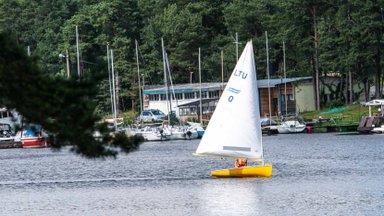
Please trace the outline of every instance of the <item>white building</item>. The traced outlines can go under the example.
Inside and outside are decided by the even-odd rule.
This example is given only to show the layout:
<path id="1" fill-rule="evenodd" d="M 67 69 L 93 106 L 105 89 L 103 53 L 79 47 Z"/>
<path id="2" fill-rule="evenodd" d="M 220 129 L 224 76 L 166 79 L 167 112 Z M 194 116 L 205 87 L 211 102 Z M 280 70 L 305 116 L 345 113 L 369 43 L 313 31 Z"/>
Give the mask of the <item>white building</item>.
<path id="1" fill-rule="evenodd" d="M 284 94 L 287 94 L 288 113 L 295 113 L 298 111 L 310 111 L 314 109 L 313 90 L 311 81 L 311 77 L 297 77 L 295 78 L 289 78 L 285 80 L 281 79 L 258 80 L 258 84 L 260 101 L 260 110 L 263 116 L 268 115 L 268 86 L 270 87 L 271 93 L 270 97 L 272 102 L 272 117 L 285 112 Z M 144 109 L 158 109 L 167 114 L 171 111 L 175 112 L 180 119 L 185 120 L 188 118 L 199 118 L 200 110 L 200 84 L 195 83 L 193 84 L 181 84 L 173 85 L 173 89 L 168 89 L 163 86 L 146 86 L 144 93 Z M 202 83 L 201 86 L 202 119 L 209 119 L 213 113 L 221 93 L 224 89 L 226 83 Z M 167 100 L 166 92 L 170 93 L 167 97 L 171 99 L 171 106 Z M 285 83 L 287 83 L 287 91 L 285 92 Z"/>
<path id="2" fill-rule="evenodd" d="M 12 129 L 14 133 L 15 131 L 16 126 L 20 126 L 21 124 L 21 117 L 17 112 L 13 110 L 11 111 L 3 107 L 4 108 L 0 108 L 0 124 L 9 124 Z"/>
<path id="3" fill-rule="evenodd" d="M 167 114 L 171 111 L 176 112 L 176 115 L 183 119 L 183 117 L 190 116 L 194 116 L 198 115 L 199 111 L 200 103 L 200 87 L 201 89 L 202 100 L 203 108 L 203 114 L 213 113 L 216 103 L 224 86 L 220 83 L 204 83 L 200 84 L 194 83 L 196 84 L 182 84 L 174 85 L 173 89 L 167 89 L 163 86 L 146 86 L 146 89 L 144 91 L 144 109 L 158 109 Z M 166 93 L 169 92 L 168 97 L 171 102 L 170 106 L 168 102 Z"/>

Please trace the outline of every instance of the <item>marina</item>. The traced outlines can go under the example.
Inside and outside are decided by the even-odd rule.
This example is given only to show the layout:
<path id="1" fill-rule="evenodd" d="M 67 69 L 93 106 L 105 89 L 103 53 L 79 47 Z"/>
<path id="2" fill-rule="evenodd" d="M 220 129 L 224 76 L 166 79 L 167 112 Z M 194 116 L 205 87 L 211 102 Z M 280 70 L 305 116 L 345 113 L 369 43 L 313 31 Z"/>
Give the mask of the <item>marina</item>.
<path id="1" fill-rule="evenodd" d="M 297 1 L 75 1 L 4 1 L 0 5 L 0 90 L 2 94 L 0 99 L 0 216 L 61 215 L 97 216 L 102 215 L 178 216 L 191 215 L 213 216 L 326 215 L 360 215 L 379 216 L 384 214 L 384 100 L 383 47 L 384 10 L 378 1 L 301 2 Z"/>
<path id="2" fill-rule="evenodd" d="M 219 179 L 210 177 L 212 169 L 234 167 L 234 161 L 230 159 L 205 158 L 191 156 L 201 140 L 180 140 L 143 143 L 138 151 L 128 154 L 120 154 L 117 159 L 91 160 L 75 155 L 65 148 L 57 153 L 48 148 L 25 149 L 17 148 L 0 150 L 0 159 L 2 166 L 0 170 L 0 197 L 4 198 L 0 207 L 1 214 L 10 215 L 206 215 L 373 215 L 381 215 L 384 210 L 383 200 L 384 188 L 382 181 L 384 177 L 384 136 L 380 134 L 364 135 L 353 133 L 315 133 L 311 134 L 285 134 L 263 137 L 266 162 L 273 164 L 273 178 L 241 178 Z"/>

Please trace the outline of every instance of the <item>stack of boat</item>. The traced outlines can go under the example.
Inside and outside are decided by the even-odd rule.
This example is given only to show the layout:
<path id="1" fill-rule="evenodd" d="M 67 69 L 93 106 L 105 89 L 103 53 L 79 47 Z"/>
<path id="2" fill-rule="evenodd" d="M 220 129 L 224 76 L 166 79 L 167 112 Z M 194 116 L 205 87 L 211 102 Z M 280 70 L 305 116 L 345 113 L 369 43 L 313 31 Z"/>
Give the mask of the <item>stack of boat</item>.
<path id="1" fill-rule="evenodd" d="M 196 125 L 192 126 L 184 125 L 186 126 L 177 126 L 164 125 L 160 126 L 154 127 L 147 126 L 140 128 L 134 127 L 130 127 L 124 128 L 124 130 L 128 136 L 132 136 L 137 134 L 143 136 L 145 141 L 153 141 L 176 140 L 187 140 L 199 138 L 200 137 L 204 129 Z"/>

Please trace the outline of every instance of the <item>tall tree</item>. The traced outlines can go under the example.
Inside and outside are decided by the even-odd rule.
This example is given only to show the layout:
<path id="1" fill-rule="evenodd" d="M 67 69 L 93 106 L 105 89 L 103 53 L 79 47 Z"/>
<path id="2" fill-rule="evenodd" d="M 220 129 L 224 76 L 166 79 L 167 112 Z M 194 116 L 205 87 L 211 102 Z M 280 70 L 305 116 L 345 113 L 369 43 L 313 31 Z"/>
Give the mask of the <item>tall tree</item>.
<path id="1" fill-rule="evenodd" d="M 123 134 L 117 133 L 112 137 L 109 130 L 105 124 L 98 124 L 100 117 L 94 113 L 96 105 L 93 99 L 97 91 L 97 87 L 98 75 L 96 74 L 80 82 L 76 79 L 68 79 L 61 77 L 50 77 L 40 70 L 36 62 L 36 58 L 31 58 L 27 56 L 25 51 L 16 45 L 14 38 L 7 37 L 4 33 L 0 33 L 0 48 L 2 51 L 0 54 L 0 104 L 10 109 L 15 109 L 22 114 L 22 116 L 30 122 L 39 124 L 53 135 L 52 146 L 57 149 L 67 145 L 71 145 L 73 151 L 87 157 L 96 157 L 115 156 L 118 152 L 110 146 L 120 147 L 123 152 L 129 152 L 137 149 L 141 140 L 136 137 L 128 138 Z M 100 136 L 95 139 L 95 132 L 100 132 Z"/>

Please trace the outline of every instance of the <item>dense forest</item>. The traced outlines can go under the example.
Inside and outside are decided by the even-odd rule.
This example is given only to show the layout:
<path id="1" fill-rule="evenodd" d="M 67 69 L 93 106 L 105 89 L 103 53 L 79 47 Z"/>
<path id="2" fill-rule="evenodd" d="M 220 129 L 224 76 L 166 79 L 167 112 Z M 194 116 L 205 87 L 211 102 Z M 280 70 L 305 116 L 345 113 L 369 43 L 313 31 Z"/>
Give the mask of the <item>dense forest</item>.
<path id="1" fill-rule="evenodd" d="M 65 77 L 67 73 L 64 55 L 68 49 L 71 73 L 74 77 L 77 73 L 75 26 L 78 26 L 82 76 L 101 74 L 105 78 L 99 85 L 99 91 L 97 95 L 98 113 L 105 114 L 110 111 L 110 102 L 107 67 L 107 43 L 114 52 L 114 62 L 118 80 L 119 108 L 123 111 L 138 108 L 138 80 L 135 50 L 137 40 L 138 46 L 140 70 L 146 85 L 163 83 L 163 70 L 161 50 L 161 38 L 163 38 L 168 56 L 174 84 L 190 82 L 190 75 L 198 69 L 198 47 L 202 50 L 202 82 L 212 82 L 221 80 L 221 52 L 224 57 L 224 74 L 228 78 L 236 62 L 236 39 L 238 35 L 239 53 L 248 40 L 252 39 L 255 47 L 258 79 L 266 78 L 265 32 L 269 32 L 270 76 L 276 78 L 283 77 L 283 40 L 286 45 L 287 76 L 313 76 L 315 82 L 317 77 L 336 76 L 345 79 L 352 77 L 353 82 L 363 85 L 367 96 L 370 86 L 376 86 L 375 98 L 381 97 L 382 78 L 384 19 L 384 1 L 370 0 L 366 1 L 354 0 L 248 0 L 199 0 L 195 1 L 163 0 L 98 0 L 64 0 L 60 1 L 34 0 L 0 0 L 0 31 L 5 32 L 15 38 L 19 46 L 30 49 L 31 54 L 39 59 L 39 67 L 49 76 L 56 77 L 60 76 Z M 335 99 L 351 103 L 354 99 L 342 94 L 335 94 Z M 344 92 L 344 85 L 334 91 Z M 199 77 L 193 76 L 192 81 L 197 82 Z M 316 81 L 314 87 L 316 93 Z"/>

